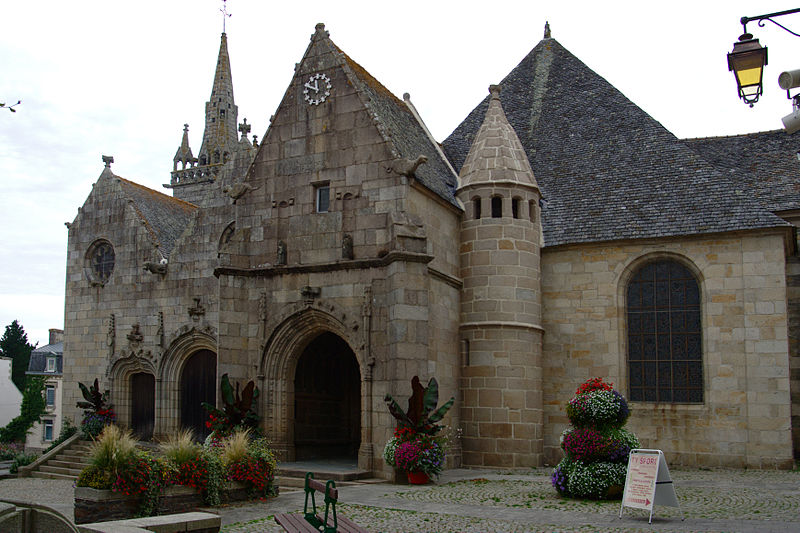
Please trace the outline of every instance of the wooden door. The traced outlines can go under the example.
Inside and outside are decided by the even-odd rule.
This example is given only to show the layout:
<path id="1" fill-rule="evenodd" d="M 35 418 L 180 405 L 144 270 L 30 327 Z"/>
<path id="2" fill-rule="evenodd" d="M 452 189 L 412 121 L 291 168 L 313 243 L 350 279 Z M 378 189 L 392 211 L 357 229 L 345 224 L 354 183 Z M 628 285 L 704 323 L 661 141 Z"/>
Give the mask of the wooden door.
<path id="1" fill-rule="evenodd" d="M 131 427 L 135 437 L 141 440 L 151 440 L 153 433 L 155 415 L 155 380 L 153 375 L 148 373 L 136 373 L 131 376 Z"/>
<path id="2" fill-rule="evenodd" d="M 196 439 L 202 440 L 210 434 L 210 430 L 205 425 L 208 416 L 202 405 L 203 401 L 215 406 L 217 385 L 216 374 L 216 354 L 209 350 L 200 350 L 189 357 L 182 371 L 180 385 L 180 399 L 181 427 L 191 429 L 194 433 Z"/>

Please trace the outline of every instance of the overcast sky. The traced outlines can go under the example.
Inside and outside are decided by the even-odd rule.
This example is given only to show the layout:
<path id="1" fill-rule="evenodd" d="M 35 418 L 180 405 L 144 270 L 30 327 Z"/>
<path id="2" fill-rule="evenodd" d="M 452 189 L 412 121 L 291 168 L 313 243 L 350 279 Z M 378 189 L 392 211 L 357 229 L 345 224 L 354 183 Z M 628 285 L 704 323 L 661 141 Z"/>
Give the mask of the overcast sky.
<path id="1" fill-rule="evenodd" d="M 778 129 L 792 105 L 776 84 L 779 72 L 800 68 L 800 40 L 769 22 L 762 29 L 752 22 L 747 28 L 770 49 L 763 98 L 752 110 L 738 100 L 733 75 L 727 71 L 726 55 L 741 32 L 740 18 L 793 8 L 784 2 L 703 1 L 635 2 L 496 0 L 479 2 L 437 0 L 388 2 L 228 0 L 227 32 L 239 122 L 245 117 L 261 139 L 318 22 L 324 22 L 334 42 L 399 97 L 407 91 L 436 139 L 442 141 L 486 94 L 489 85 L 500 81 L 542 38 L 545 21 L 549 20 L 554 38 L 678 137 L 705 137 Z M 205 102 L 209 98 L 222 28 L 221 0 L 172 0 L 156 2 L 89 0 L 77 2 L 28 0 L 6 4 L 0 23 L 0 103 L 22 101 L 15 114 L 0 109 L 0 179 L 3 194 L 0 218 L 0 329 L 18 318 L 33 343 L 47 344 L 47 328 L 63 328 L 67 221 L 73 220 L 103 168 L 101 154 L 114 155 L 114 173 L 163 192 L 185 122 L 189 124 L 193 153 L 200 149 Z M 795 31 L 800 30 L 800 14 L 778 19 Z"/>

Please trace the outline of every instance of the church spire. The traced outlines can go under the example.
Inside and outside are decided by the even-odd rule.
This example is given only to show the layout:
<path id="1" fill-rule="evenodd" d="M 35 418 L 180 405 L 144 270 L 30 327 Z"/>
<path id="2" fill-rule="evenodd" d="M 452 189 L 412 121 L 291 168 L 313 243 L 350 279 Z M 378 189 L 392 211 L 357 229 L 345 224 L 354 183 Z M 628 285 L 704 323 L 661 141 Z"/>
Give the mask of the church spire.
<path id="1" fill-rule="evenodd" d="M 210 99 L 206 104 L 205 115 L 205 129 L 202 143 L 199 154 L 200 165 L 211 165 L 224 164 L 229 158 L 238 140 L 237 127 L 238 109 L 234 102 L 232 78 L 227 45 L 227 34 L 222 33 L 216 69 L 214 77 Z"/>
<path id="2" fill-rule="evenodd" d="M 189 125 L 184 123 L 184 127 L 182 141 L 174 157 L 173 162 L 174 163 L 173 170 L 174 171 L 178 169 L 178 164 L 181 163 L 183 168 L 191 167 L 195 162 L 189 143 L 188 133 Z"/>

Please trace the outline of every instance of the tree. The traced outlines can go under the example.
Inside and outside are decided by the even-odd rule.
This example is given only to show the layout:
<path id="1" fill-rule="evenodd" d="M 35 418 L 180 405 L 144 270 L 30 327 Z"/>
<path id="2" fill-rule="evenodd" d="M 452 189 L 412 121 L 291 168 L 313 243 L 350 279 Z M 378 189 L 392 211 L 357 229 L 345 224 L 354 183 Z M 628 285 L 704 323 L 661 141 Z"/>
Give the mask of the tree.
<path id="1" fill-rule="evenodd" d="M 42 376 L 29 376 L 23 394 L 20 415 L 11 420 L 8 425 L 0 429 L 0 442 L 24 442 L 27 434 L 34 423 L 40 421 L 42 415 L 46 409 L 46 400 L 43 393 L 45 378 Z"/>
<path id="2" fill-rule="evenodd" d="M 6 326 L 5 332 L 0 340 L 0 355 L 12 359 L 12 380 L 19 390 L 24 393 L 26 372 L 27 372 L 31 353 L 35 346 L 28 343 L 27 335 L 22 327 L 16 319 L 8 326 Z"/>

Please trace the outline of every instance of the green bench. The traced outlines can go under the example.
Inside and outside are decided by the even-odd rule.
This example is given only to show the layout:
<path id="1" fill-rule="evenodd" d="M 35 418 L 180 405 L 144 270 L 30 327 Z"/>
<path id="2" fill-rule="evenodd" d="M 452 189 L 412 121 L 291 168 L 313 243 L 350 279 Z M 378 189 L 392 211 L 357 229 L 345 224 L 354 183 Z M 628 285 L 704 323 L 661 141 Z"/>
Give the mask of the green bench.
<path id="1" fill-rule="evenodd" d="M 313 474 L 309 471 L 305 477 L 305 501 L 303 514 L 295 513 L 281 513 L 274 516 L 276 522 L 288 533 L 369 533 L 369 531 L 359 526 L 343 516 L 337 515 L 336 506 L 338 499 L 338 491 L 333 480 L 329 480 L 325 484 L 313 479 Z M 320 517 L 318 513 L 315 498 L 316 491 L 324 494 L 325 509 L 324 516 Z"/>

